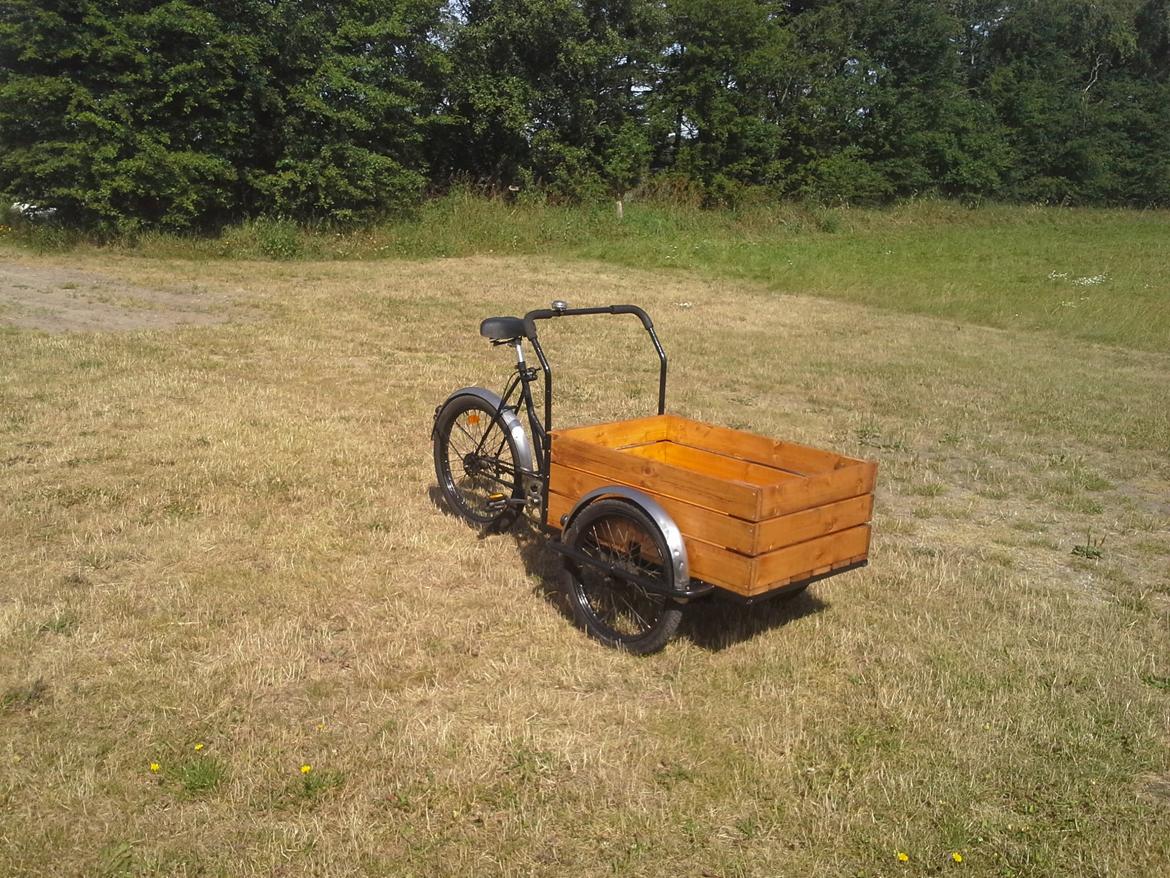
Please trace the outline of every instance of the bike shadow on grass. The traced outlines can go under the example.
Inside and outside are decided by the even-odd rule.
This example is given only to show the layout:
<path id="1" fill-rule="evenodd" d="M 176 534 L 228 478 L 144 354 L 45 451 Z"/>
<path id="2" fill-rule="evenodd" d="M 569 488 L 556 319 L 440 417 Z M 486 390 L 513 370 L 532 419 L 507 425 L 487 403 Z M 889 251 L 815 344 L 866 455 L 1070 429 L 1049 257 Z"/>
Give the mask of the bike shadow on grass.
<path id="1" fill-rule="evenodd" d="M 704 650 L 716 652 L 744 642 L 800 619 L 812 616 L 826 609 L 829 605 L 807 589 L 789 598 L 770 600 L 750 607 L 716 595 L 693 600 L 687 606 L 676 638 L 687 639 Z M 510 534 L 515 541 L 522 561 L 531 579 L 535 580 L 532 591 L 558 610 L 569 625 L 574 623 L 562 589 L 563 557 L 549 546 L 549 537 L 527 518 L 513 526 Z"/>
<path id="2" fill-rule="evenodd" d="M 782 597 L 748 606 L 717 594 L 688 603 L 677 637 L 688 639 L 697 646 L 708 651 L 720 651 L 796 621 L 824 611 L 830 605 L 808 589 L 789 597 Z M 489 530 L 480 533 L 480 539 L 506 535 L 512 538 L 530 579 L 536 580 L 531 591 L 555 608 L 570 625 L 574 622 L 561 586 L 563 563 L 562 556 L 550 547 L 550 537 L 531 519 L 524 516 L 503 534 Z M 433 505 L 445 515 L 458 518 L 445 504 L 442 492 L 437 485 L 429 488 L 428 495 Z"/>

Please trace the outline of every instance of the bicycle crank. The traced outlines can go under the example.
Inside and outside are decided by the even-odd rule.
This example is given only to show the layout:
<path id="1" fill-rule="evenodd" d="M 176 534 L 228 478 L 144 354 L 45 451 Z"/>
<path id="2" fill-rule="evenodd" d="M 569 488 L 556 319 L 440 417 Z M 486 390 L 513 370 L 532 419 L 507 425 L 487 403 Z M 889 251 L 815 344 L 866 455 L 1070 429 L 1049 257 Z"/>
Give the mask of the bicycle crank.
<path id="1" fill-rule="evenodd" d="M 503 511 L 510 506 L 518 507 L 522 507 L 526 504 L 523 498 L 512 498 L 501 492 L 493 492 L 488 497 L 487 507 L 491 513 L 498 513 Z"/>

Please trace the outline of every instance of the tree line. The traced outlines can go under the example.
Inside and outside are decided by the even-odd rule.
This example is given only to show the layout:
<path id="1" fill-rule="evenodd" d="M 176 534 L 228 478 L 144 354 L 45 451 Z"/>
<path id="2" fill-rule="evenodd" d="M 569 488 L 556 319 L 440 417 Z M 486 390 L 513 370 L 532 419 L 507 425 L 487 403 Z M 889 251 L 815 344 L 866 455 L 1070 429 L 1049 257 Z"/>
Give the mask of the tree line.
<path id="1" fill-rule="evenodd" d="M 613 197 L 647 184 L 684 192 L 708 204 L 731 204 L 753 195 L 874 203 L 914 195 L 1056 203 L 1170 205 L 1170 0 L 361 0 L 104 0 L 0 0 L 0 193 L 54 209 L 68 223 L 98 229 L 212 229 L 248 216 L 277 215 L 304 221 L 360 222 L 408 208 L 427 194 L 459 181 L 577 201 Z"/>

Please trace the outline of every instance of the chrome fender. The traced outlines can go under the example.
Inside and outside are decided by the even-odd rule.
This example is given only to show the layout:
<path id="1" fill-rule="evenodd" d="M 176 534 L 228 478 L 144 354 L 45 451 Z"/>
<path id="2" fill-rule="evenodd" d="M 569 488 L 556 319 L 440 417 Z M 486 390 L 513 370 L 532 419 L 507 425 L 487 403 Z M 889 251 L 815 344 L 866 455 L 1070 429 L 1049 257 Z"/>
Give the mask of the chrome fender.
<path id="1" fill-rule="evenodd" d="M 534 455 L 530 440 L 515 412 L 509 409 L 500 410 L 500 416 L 514 441 L 520 457 L 520 466 L 527 473 L 534 472 Z M 495 410 L 499 410 L 501 402 L 499 395 L 485 388 L 470 386 L 455 391 L 435 410 L 435 425 L 443 410 L 456 399 L 463 396 L 474 396 L 482 400 Z"/>
<path id="2" fill-rule="evenodd" d="M 583 509 L 596 500 L 608 497 L 615 497 L 637 505 L 652 519 L 662 533 L 670 552 L 675 578 L 675 590 L 686 591 L 689 584 L 689 561 L 683 536 L 674 521 L 662 506 L 654 498 L 635 488 L 617 485 L 612 485 L 591 490 L 581 497 L 562 523 L 564 530 L 568 529 L 572 522 Z"/>

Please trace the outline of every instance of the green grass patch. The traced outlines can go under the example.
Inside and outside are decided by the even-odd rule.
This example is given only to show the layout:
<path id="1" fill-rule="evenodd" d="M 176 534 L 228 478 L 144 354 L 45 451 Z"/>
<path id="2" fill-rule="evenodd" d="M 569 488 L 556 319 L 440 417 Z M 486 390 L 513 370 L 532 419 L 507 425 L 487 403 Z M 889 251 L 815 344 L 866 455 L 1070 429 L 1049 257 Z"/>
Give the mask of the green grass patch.
<path id="1" fill-rule="evenodd" d="M 481 255 L 539 254 L 592 260 L 657 271 L 695 273 L 715 279 L 748 280 L 783 294 L 807 294 L 998 327 L 1049 330 L 1072 338 L 1170 352 L 1170 264 L 1164 258 L 1164 245 L 1170 232 L 1170 212 L 991 205 L 971 209 L 950 202 L 922 201 L 887 209 L 825 208 L 783 202 L 722 211 L 632 201 L 620 220 L 611 205 L 572 206 L 514 204 L 457 193 L 428 203 L 412 218 L 356 230 L 300 229 L 285 221 L 261 219 L 231 228 L 214 239 L 153 234 L 108 246 L 148 256 L 178 258 L 319 259 L 436 258 Z M 76 236 L 44 229 L 16 230 L 7 239 L 42 252 L 86 246 Z"/>
<path id="2" fill-rule="evenodd" d="M 199 754 L 175 766 L 171 775 L 185 794 L 193 796 L 209 793 L 217 789 L 226 779 L 228 774 L 226 765 L 214 756 Z"/>
<path id="3" fill-rule="evenodd" d="M 0 696 L 0 711 L 17 711 L 32 710 L 42 703 L 47 701 L 50 691 L 48 685 L 41 677 L 28 683 L 9 686 Z"/>

